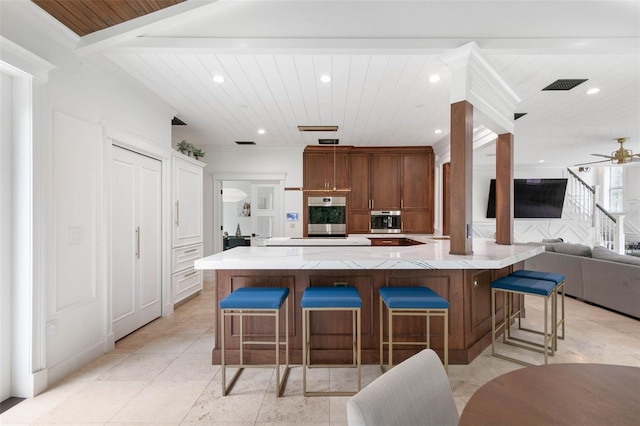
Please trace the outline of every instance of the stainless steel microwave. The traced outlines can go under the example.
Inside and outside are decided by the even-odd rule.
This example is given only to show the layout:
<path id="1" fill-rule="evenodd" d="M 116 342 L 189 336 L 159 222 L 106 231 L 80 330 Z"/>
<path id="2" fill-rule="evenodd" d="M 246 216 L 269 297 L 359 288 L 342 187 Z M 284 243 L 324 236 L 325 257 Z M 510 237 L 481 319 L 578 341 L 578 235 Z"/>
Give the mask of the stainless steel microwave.
<path id="1" fill-rule="evenodd" d="M 401 233 L 401 211 L 371 211 L 371 233 Z"/>

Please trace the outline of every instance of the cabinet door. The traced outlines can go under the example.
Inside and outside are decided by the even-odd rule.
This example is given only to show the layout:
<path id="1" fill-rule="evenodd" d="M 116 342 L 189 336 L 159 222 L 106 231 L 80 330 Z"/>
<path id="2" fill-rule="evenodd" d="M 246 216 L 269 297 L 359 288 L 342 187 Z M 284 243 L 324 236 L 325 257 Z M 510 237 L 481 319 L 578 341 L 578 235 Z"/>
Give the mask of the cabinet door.
<path id="1" fill-rule="evenodd" d="M 329 157 L 327 174 L 330 178 L 328 179 L 332 188 L 341 189 L 349 188 L 349 157 L 348 153 L 338 152 L 334 154 L 332 153 L 327 154 Z"/>
<path id="2" fill-rule="evenodd" d="M 203 170 L 201 166 L 174 156 L 173 161 L 172 186 L 173 212 L 173 236 L 172 234 L 173 247 L 180 247 L 185 245 L 201 243 L 203 240 Z"/>
<path id="3" fill-rule="evenodd" d="M 433 207 L 429 202 L 429 196 L 431 192 L 429 186 L 433 181 L 433 171 L 430 162 L 430 156 L 425 153 L 402 154 L 402 208 L 428 208 Z"/>
<path id="4" fill-rule="evenodd" d="M 351 190 L 349 198 L 349 208 L 354 210 L 361 209 L 370 210 L 369 173 L 369 154 L 358 154 L 352 153 L 349 159 L 350 165 L 349 169 L 350 175 L 350 184 Z"/>
<path id="5" fill-rule="evenodd" d="M 310 153 L 304 152 L 304 168 L 303 172 L 304 178 L 304 189 L 328 189 L 328 182 L 326 178 L 325 173 L 327 166 L 325 163 L 326 158 L 324 153 L 318 152 Z"/>
<path id="6" fill-rule="evenodd" d="M 349 234 L 366 234 L 370 233 L 370 211 L 367 209 L 361 210 L 363 209 L 355 210 L 351 209 L 348 218 L 348 230 L 347 230 Z"/>
<path id="7" fill-rule="evenodd" d="M 400 171 L 400 154 L 373 154 L 371 157 L 371 176 L 372 210 L 400 210 L 401 206 Z"/>
<path id="8" fill-rule="evenodd" d="M 434 231 L 434 225 L 433 210 L 429 209 L 414 209 L 410 210 L 402 210 L 402 233 L 411 233 L 432 234 Z"/>

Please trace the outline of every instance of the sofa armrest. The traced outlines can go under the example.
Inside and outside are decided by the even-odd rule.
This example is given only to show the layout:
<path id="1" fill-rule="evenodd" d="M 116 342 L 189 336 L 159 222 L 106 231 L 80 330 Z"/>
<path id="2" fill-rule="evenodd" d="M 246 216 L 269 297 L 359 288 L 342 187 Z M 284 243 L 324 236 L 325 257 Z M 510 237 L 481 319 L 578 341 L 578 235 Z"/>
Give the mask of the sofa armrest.
<path id="1" fill-rule="evenodd" d="M 559 273 L 565 276 L 565 293 L 580 299 L 584 299 L 583 288 L 583 271 L 581 265 L 582 259 L 589 260 L 591 259 L 582 257 L 552 252 L 544 252 L 526 260 L 525 261 L 525 269 L 538 271 Z"/>

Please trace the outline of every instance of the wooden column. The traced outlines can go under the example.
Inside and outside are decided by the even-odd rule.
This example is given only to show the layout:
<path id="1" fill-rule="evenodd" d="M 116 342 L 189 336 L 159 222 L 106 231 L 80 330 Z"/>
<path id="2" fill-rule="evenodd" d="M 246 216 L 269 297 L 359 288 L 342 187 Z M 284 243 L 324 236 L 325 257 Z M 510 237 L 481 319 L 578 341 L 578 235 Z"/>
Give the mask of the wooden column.
<path id="1" fill-rule="evenodd" d="M 503 245 L 511 245 L 513 242 L 513 219 L 514 215 L 513 190 L 513 135 L 509 133 L 499 135 L 496 144 L 496 243 Z"/>
<path id="2" fill-rule="evenodd" d="M 473 105 L 466 101 L 461 101 L 451 105 L 451 165 L 450 176 L 451 180 L 450 195 L 450 254 L 467 255 L 472 253 L 472 181 L 473 127 Z"/>

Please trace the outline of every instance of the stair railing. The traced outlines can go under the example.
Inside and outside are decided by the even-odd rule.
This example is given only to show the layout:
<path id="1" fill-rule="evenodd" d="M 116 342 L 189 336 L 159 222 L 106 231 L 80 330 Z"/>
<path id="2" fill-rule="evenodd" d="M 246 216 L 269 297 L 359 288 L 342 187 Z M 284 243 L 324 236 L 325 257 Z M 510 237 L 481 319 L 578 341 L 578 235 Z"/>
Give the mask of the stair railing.
<path id="1" fill-rule="evenodd" d="M 620 216 L 620 221 L 597 202 L 599 195 L 598 187 L 593 187 L 588 184 L 571 170 L 567 169 L 570 177 L 567 195 L 572 212 L 578 216 L 583 220 L 590 221 L 592 226 L 596 228 L 596 239 L 595 244 L 602 246 L 620 253 L 624 253 L 624 247 L 623 216 Z"/>
<path id="2" fill-rule="evenodd" d="M 596 226 L 595 220 L 594 210 L 596 203 L 596 189 L 588 184 L 571 170 L 572 169 L 567 168 L 570 176 L 569 182 L 569 186 L 567 194 L 568 198 L 568 203 L 572 212 L 582 220 L 587 221 L 591 221 L 592 226 Z"/>

